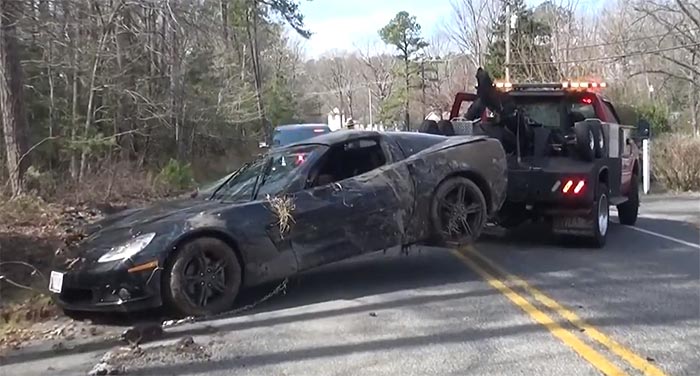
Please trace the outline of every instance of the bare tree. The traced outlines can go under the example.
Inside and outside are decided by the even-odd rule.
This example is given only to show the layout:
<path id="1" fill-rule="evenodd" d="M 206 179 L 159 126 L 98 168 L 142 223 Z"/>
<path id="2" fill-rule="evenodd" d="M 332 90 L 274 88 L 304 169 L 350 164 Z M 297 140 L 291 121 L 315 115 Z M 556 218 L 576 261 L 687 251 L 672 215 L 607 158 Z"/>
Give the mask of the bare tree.
<path id="1" fill-rule="evenodd" d="M 8 0 L 0 0 L 0 107 L 2 114 L 3 131 L 6 154 L 6 161 L 10 186 L 13 196 L 22 193 L 23 185 L 23 175 L 28 165 L 28 161 L 25 157 L 27 145 L 27 122 L 24 104 L 23 83 L 23 76 L 19 58 L 19 48 L 17 38 L 17 22 L 23 17 L 23 1 Z"/>
<path id="2" fill-rule="evenodd" d="M 319 60 L 316 65 L 318 77 L 322 87 L 323 88 L 334 94 L 336 103 L 341 115 L 345 117 L 354 117 L 354 111 L 353 103 L 357 74 L 353 62 L 356 58 L 352 55 L 336 51 L 334 51 Z"/>
<path id="3" fill-rule="evenodd" d="M 695 2 L 688 0 L 680 0 L 670 1 L 656 0 L 636 2 L 633 6 L 639 15 L 635 23 L 643 23 L 647 29 L 660 30 L 663 34 L 644 40 L 637 48 L 641 47 L 643 52 L 660 60 L 657 64 L 645 64 L 640 68 L 643 72 L 670 77 L 687 82 L 688 98 L 688 111 L 690 112 L 691 124 L 694 134 L 700 136 L 700 128 L 698 110 L 700 105 L 697 93 L 700 89 L 700 67 L 698 63 L 700 59 L 700 8 Z M 650 29 L 650 25 L 655 27 Z"/>
<path id="4" fill-rule="evenodd" d="M 394 77 L 397 65 L 396 60 L 391 56 L 384 54 L 377 54 L 378 46 L 367 43 L 364 47 L 358 49 L 359 58 L 365 68 L 359 70 L 367 86 L 370 90 L 373 101 L 372 111 L 377 112 L 391 95 L 394 84 Z"/>
<path id="5" fill-rule="evenodd" d="M 451 20 L 443 27 L 460 52 L 466 55 L 475 67 L 483 66 L 485 62 L 485 57 L 487 50 L 492 38 L 489 28 L 493 21 L 497 16 L 498 2 L 490 0 L 452 0 L 451 3 L 453 11 Z"/>

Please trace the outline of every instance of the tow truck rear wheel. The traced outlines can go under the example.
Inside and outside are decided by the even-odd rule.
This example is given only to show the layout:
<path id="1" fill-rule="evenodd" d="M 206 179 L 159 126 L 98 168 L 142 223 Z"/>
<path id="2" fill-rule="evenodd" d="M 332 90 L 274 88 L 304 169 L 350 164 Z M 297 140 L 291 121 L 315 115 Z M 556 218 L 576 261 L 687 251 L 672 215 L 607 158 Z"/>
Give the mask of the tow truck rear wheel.
<path id="1" fill-rule="evenodd" d="M 619 220 L 621 224 L 631 226 L 635 225 L 638 215 L 638 211 L 640 203 L 639 198 L 639 181 L 637 175 L 633 175 L 630 185 L 630 189 L 627 201 L 617 206 Z"/>
<path id="2" fill-rule="evenodd" d="M 596 195 L 596 199 L 593 204 L 592 217 L 593 224 L 592 245 L 597 248 L 602 248 L 606 242 L 609 225 L 609 193 L 607 185 L 600 181 L 597 186 Z"/>

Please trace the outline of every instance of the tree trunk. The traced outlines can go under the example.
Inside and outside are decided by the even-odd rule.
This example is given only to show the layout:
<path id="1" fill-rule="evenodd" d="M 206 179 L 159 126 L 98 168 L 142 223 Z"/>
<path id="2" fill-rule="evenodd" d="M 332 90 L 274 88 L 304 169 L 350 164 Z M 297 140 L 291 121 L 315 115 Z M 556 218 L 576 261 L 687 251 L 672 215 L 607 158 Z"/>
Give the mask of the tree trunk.
<path id="1" fill-rule="evenodd" d="M 229 37 L 228 14 L 228 0 L 220 0 L 220 4 L 222 33 L 223 39 L 227 48 L 229 45 Z"/>
<path id="2" fill-rule="evenodd" d="M 44 52 L 44 60 L 46 64 L 46 72 L 49 88 L 49 104 L 48 123 L 49 137 L 54 137 L 56 132 L 55 125 L 55 117 L 56 110 L 54 74 L 53 70 L 54 50 L 53 45 L 54 41 L 47 28 L 51 21 L 52 17 L 55 18 L 55 7 L 52 15 L 49 9 L 48 0 L 39 0 L 39 11 L 41 23 L 44 26 L 41 30 L 41 40 L 46 49 Z M 58 149 L 52 148 L 48 160 L 49 169 L 53 169 L 54 165 L 59 163 Z"/>
<path id="3" fill-rule="evenodd" d="M 691 122 L 694 134 L 696 137 L 700 137 L 700 126 L 698 117 L 698 113 L 700 110 L 700 97 L 698 93 L 699 88 L 697 79 L 698 79 L 696 72 L 691 70 L 690 98 L 691 109 L 690 107 L 691 115 Z M 697 55 L 693 53 L 692 61 L 692 65 L 695 66 L 696 62 Z"/>
<path id="4" fill-rule="evenodd" d="M 22 72 L 19 58 L 16 25 L 22 14 L 22 2 L 14 0 L 0 0 L 0 105 L 6 154 L 9 181 L 12 195 L 16 196 L 22 193 L 23 183 L 23 176 L 28 166 L 28 161 L 25 155 L 27 148 L 27 122 L 23 99 Z"/>
<path id="5" fill-rule="evenodd" d="M 180 54 L 180 43 L 178 25 L 175 20 L 171 19 L 169 24 L 171 38 L 170 43 L 171 69 L 170 85 L 169 89 L 171 113 L 171 123 L 175 130 L 175 137 L 176 153 L 178 161 L 185 161 L 187 157 L 187 148 L 186 133 L 184 129 L 183 106 L 184 102 L 182 96 L 182 58 Z"/>
<path id="6" fill-rule="evenodd" d="M 135 43 L 133 33 L 132 6 L 126 5 L 121 12 L 121 22 L 118 22 L 114 30 L 116 34 L 115 40 L 117 67 L 122 76 L 119 80 L 124 88 L 117 92 L 116 130 L 118 135 L 117 142 L 120 147 L 122 160 L 126 160 L 131 161 L 135 159 L 135 151 L 134 138 L 132 133 L 134 130 L 134 123 L 131 116 L 134 112 L 128 96 L 126 90 L 137 91 L 135 77 L 133 70 L 134 63 L 132 57 Z"/>
<path id="7" fill-rule="evenodd" d="M 69 1 L 63 0 L 62 5 L 65 18 L 65 26 L 68 36 L 68 49 L 69 63 L 71 71 L 71 112 L 70 141 L 75 142 L 76 140 L 77 130 L 79 126 L 78 110 L 79 104 L 79 76 L 80 72 L 78 63 L 79 59 L 78 49 L 79 41 L 77 40 L 80 36 L 79 31 L 79 10 L 75 9 L 71 9 L 71 5 Z M 75 150 L 70 150 L 70 163 L 69 168 L 72 179 L 77 180 L 79 175 L 78 156 Z"/>
<path id="8" fill-rule="evenodd" d="M 405 95 L 404 112 L 405 130 L 410 132 L 410 118 L 409 109 L 410 101 L 409 99 L 410 89 L 409 60 L 406 54 L 404 59 L 405 69 L 405 86 L 406 84 L 405 91 L 406 89 Z"/>
<path id="9" fill-rule="evenodd" d="M 259 59 L 259 52 L 257 27 L 258 19 L 258 4 L 257 0 L 251 0 L 249 4 L 246 27 L 248 35 L 253 71 L 258 114 L 260 117 L 260 124 L 265 136 L 265 140 L 271 137 L 271 129 L 268 129 L 265 115 L 265 111 L 262 93 L 262 72 Z"/>

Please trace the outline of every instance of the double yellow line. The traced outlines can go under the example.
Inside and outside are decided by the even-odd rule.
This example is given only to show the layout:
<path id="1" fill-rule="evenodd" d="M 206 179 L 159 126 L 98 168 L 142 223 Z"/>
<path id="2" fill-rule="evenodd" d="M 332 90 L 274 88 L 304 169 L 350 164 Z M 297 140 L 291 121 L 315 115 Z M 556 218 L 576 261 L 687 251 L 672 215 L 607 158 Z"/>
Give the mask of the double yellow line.
<path id="1" fill-rule="evenodd" d="M 605 375 L 626 375 L 628 374 L 599 352 L 570 331 L 564 328 L 548 314 L 534 306 L 527 298 L 515 291 L 513 287 L 523 290 L 538 302 L 569 322 L 589 339 L 594 341 L 619 357 L 631 366 L 648 376 L 666 376 L 660 369 L 607 336 L 594 327 L 586 323 L 577 315 L 520 278 L 505 271 L 490 260 L 476 251 L 473 247 L 466 247 L 452 251 L 461 261 L 478 274 L 489 284 L 500 292 L 537 322 L 545 327 L 557 338 Z"/>

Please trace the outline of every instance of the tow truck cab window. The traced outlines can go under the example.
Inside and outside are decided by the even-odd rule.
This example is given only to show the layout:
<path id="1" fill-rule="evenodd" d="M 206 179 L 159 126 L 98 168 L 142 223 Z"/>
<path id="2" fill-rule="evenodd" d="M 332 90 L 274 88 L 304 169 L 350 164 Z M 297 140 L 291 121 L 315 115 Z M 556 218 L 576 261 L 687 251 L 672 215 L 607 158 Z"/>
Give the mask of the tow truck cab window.
<path id="1" fill-rule="evenodd" d="M 589 94 L 581 93 L 561 95 L 515 95 L 514 97 L 517 107 L 524 111 L 530 119 L 548 128 L 559 128 L 563 126 L 571 126 L 574 122 L 589 118 L 597 118 L 593 100 Z"/>

